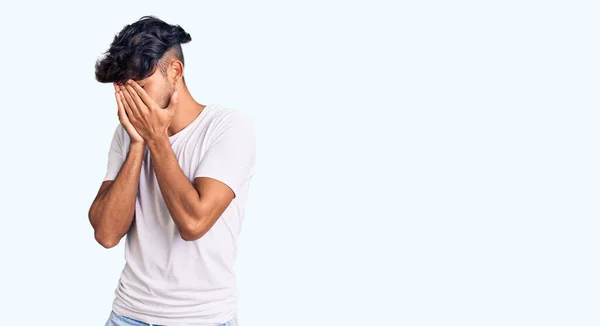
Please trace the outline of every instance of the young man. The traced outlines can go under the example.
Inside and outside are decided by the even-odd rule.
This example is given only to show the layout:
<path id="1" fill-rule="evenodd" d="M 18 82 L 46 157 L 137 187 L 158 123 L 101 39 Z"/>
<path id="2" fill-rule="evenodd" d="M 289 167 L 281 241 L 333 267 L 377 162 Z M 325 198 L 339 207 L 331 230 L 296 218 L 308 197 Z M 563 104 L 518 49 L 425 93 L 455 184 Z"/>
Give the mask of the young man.
<path id="1" fill-rule="evenodd" d="M 237 325 L 237 288 L 233 265 L 251 178 L 255 168 L 255 137 L 251 120 L 239 111 L 216 104 L 203 105 L 195 101 L 188 90 L 184 78 L 184 61 L 181 44 L 191 42 L 191 36 L 179 26 L 170 24 L 151 16 L 144 16 L 138 21 L 125 27 L 114 39 L 105 57 L 96 63 L 96 79 L 101 83 L 114 83 L 119 122 L 113 136 L 108 157 L 107 172 L 89 211 L 89 220 L 95 231 L 95 239 L 106 248 L 115 247 L 126 234 L 125 253 L 126 263 L 120 277 L 107 325 Z"/>

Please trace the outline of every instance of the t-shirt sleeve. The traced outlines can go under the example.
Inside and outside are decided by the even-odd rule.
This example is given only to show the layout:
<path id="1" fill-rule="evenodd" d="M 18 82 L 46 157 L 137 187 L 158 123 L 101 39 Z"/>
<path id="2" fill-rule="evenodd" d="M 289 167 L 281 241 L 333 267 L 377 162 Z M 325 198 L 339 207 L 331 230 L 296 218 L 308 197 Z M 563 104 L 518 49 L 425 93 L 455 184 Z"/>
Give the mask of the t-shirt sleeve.
<path id="1" fill-rule="evenodd" d="M 230 187 L 233 191 L 235 196 L 239 193 L 239 189 L 247 179 L 253 175 L 255 167 L 255 160 L 256 148 L 254 128 L 252 120 L 246 115 L 238 111 L 234 112 L 215 130 L 215 134 L 206 152 L 200 161 L 193 178 L 202 177 L 208 177 L 222 182 Z"/>
<path id="2" fill-rule="evenodd" d="M 120 123 L 116 128 L 111 142 L 110 147 L 108 154 L 108 158 L 106 174 L 105 173 L 104 181 L 109 180 L 113 180 L 115 179 L 125 160 L 124 144 L 123 133 L 124 129 Z"/>

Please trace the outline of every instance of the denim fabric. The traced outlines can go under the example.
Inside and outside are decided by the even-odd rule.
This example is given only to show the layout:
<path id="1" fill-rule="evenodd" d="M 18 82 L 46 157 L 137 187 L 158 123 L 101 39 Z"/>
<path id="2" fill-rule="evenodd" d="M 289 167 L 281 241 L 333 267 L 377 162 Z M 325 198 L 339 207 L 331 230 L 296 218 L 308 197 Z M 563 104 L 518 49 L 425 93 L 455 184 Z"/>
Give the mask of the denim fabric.
<path id="1" fill-rule="evenodd" d="M 111 311 L 109 318 L 104 326 L 161 326 L 163 325 L 150 324 L 133 319 L 128 317 L 122 316 L 118 314 L 113 311 Z M 231 320 L 225 323 L 217 325 L 215 326 L 239 326 L 238 323 L 237 316 Z"/>

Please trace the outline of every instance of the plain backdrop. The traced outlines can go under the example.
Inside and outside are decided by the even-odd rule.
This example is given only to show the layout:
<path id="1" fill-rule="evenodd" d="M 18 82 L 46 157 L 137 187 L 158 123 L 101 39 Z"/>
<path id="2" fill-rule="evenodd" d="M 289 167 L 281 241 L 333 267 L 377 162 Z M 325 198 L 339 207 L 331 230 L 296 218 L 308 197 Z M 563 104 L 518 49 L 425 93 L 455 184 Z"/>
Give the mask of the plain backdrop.
<path id="1" fill-rule="evenodd" d="M 600 178 L 599 133 L 599 5 L 593 1 L 319 1 L 101 1 L 3 1 L 0 8 L 1 48 L 0 203 L 1 213 L 0 323 L 6 325 L 105 325 L 124 260 L 124 241 L 108 251 L 96 243 L 86 214 L 104 176 L 111 137 L 118 121 L 112 86 L 94 81 L 94 64 L 122 28 L 145 15 L 154 15 L 172 24 L 180 24 L 193 38 L 184 47 L 186 80 L 194 98 L 202 104 L 217 103 L 246 112 L 254 119 L 257 133 L 257 171 L 253 179 L 235 267 L 240 291 L 239 314 L 240 326 L 385 325 L 600 325 L 599 215 Z"/>

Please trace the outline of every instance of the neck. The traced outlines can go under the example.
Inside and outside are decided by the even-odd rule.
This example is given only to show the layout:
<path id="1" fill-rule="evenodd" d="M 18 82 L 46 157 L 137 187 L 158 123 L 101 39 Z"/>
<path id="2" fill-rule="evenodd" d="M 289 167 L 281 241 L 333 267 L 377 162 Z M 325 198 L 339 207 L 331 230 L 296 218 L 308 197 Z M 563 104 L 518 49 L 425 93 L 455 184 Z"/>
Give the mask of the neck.
<path id="1" fill-rule="evenodd" d="M 196 102 L 192 96 L 187 88 L 182 84 L 178 85 L 179 92 L 178 103 L 175 109 L 175 113 L 171 121 L 170 125 L 168 129 L 168 135 L 171 136 L 182 130 L 194 120 L 195 120 L 202 111 L 206 105 Z"/>

